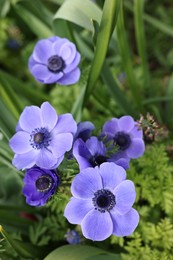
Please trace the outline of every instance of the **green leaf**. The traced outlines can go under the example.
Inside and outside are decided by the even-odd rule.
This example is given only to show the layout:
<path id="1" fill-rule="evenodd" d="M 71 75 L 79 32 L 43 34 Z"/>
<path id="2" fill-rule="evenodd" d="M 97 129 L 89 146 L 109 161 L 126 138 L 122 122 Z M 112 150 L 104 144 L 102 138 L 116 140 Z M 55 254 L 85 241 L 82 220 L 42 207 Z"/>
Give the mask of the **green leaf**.
<path id="1" fill-rule="evenodd" d="M 143 88 L 145 88 L 149 91 L 147 92 L 151 92 L 152 88 L 150 82 L 150 78 L 148 64 L 147 58 L 146 43 L 144 28 L 143 16 L 144 12 L 144 0 L 134 0 L 134 11 L 135 25 L 135 29 L 136 39 L 138 51 L 140 57 L 142 70 L 143 74 Z"/>
<path id="2" fill-rule="evenodd" d="M 50 99 L 49 96 L 44 94 L 43 91 L 41 91 L 32 86 L 29 82 L 29 85 L 27 82 L 23 82 L 17 78 L 11 75 L 4 71 L 0 71 L 0 82 L 7 84 L 16 92 L 23 95 L 24 96 L 31 100 L 31 103 L 38 104 L 38 105 L 46 100 L 47 101 L 51 100 Z M 23 110 L 23 107 L 22 108 Z"/>
<path id="3" fill-rule="evenodd" d="M 37 15 L 35 15 L 24 6 L 18 4 L 14 6 L 14 9 L 21 19 L 26 23 L 33 33 L 35 33 L 38 37 L 42 38 L 46 37 L 45 38 L 52 36 L 52 31 L 47 24 L 43 22 L 43 21 L 39 19 Z"/>
<path id="4" fill-rule="evenodd" d="M 63 19 L 74 23 L 82 27 L 91 31 L 93 31 L 93 27 L 92 20 L 96 20 L 99 24 L 100 23 L 101 15 L 101 11 L 98 6 L 91 1 L 89 0 L 82 1 L 80 0 L 76 0 L 70 1 L 72 0 L 66 0 L 64 3 L 58 10 L 54 17 L 54 21 L 56 19 Z"/>
<path id="5" fill-rule="evenodd" d="M 135 76 L 133 69 L 133 65 L 132 61 L 130 48 L 128 42 L 124 24 L 123 5 L 121 4 L 120 12 L 119 15 L 117 23 L 117 38 L 120 52 L 122 59 L 123 66 L 127 76 L 127 81 L 132 94 L 134 99 L 134 101 L 138 109 L 138 110 L 142 112 L 141 103 L 141 98 L 140 94 L 139 85 L 136 81 Z"/>
<path id="6" fill-rule="evenodd" d="M 0 0 L 0 17 L 2 17 L 2 18 L 6 16 L 10 9 L 10 1 L 8 0 Z"/>
<path id="7" fill-rule="evenodd" d="M 13 248 L 20 256 L 25 258 L 28 259 L 33 257 L 33 252 L 32 250 L 34 249 L 29 248 L 23 243 L 20 241 L 19 241 L 12 239 L 10 235 L 3 229 L 1 225 L 0 226 L 0 232 L 2 235 L 9 243 Z"/>
<path id="8" fill-rule="evenodd" d="M 126 96 L 123 92 L 120 87 L 120 83 L 115 79 L 114 78 L 108 66 L 105 61 L 103 68 L 103 72 L 102 76 L 104 81 L 105 82 L 108 89 L 111 95 L 115 100 L 117 104 L 118 104 L 121 109 L 123 113 L 128 114 L 134 116 L 136 115 L 136 113 L 133 106 L 132 105 L 126 97 Z"/>
<path id="9" fill-rule="evenodd" d="M 121 1 L 122 0 L 113 0 L 115 1 L 106 0 L 103 9 L 103 13 L 98 35 L 96 42 L 96 46 L 95 53 L 91 66 L 91 67 L 89 75 L 85 94 L 84 99 L 84 105 L 87 100 L 100 74 L 106 55 L 108 48 L 109 43 L 112 33 L 112 32 L 115 27 L 116 22 L 118 14 Z"/>
<path id="10" fill-rule="evenodd" d="M 173 37 L 173 30 L 172 26 L 168 26 L 170 25 L 164 23 L 153 17 L 147 14 L 143 14 L 143 16 L 144 20 L 150 24 L 157 29 L 170 36 Z M 128 1 L 127 0 L 124 4 L 126 8 L 127 7 L 131 12 L 133 12 L 133 8 L 131 3 Z"/>
<path id="11" fill-rule="evenodd" d="M 105 254 L 108 253 L 102 250 L 102 249 L 89 246 L 77 245 L 66 245 L 61 247 L 60 247 L 51 252 L 49 255 L 44 258 L 44 260 L 59 260 L 57 259 L 66 260 L 89 260 L 91 256 L 92 257 L 98 257 L 99 258 L 101 254 Z M 93 259 L 95 258 L 91 258 Z"/>

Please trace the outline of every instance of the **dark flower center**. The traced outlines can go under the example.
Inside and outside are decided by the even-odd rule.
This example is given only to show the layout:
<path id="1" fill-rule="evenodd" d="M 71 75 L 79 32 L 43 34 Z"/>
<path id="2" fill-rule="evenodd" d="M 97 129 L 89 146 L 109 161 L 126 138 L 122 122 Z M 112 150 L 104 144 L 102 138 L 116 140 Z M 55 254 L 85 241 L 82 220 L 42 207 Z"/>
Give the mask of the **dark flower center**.
<path id="1" fill-rule="evenodd" d="M 97 156 L 91 157 L 89 160 L 90 164 L 91 162 L 92 167 L 99 166 L 103 163 L 107 161 L 107 160 L 106 156 L 99 155 Z"/>
<path id="2" fill-rule="evenodd" d="M 38 191 L 40 192 L 44 192 L 49 190 L 52 186 L 53 181 L 51 177 L 47 175 L 42 175 L 44 176 L 41 176 L 37 179 L 35 184 Z"/>
<path id="3" fill-rule="evenodd" d="M 34 142 L 37 143 L 38 143 L 38 144 L 43 142 L 44 137 L 43 133 L 38 133 L 34 135 Z"/>
<path id="4" fill-rule="evenodd" d="M 48 60 L 48 66 L 47 66 L 49 70 L 50 71 L 54 73 L 57 73 L 63 70 L 65 66 L 65 63 L 63 59 L 57 55 L 55 55 L 51 56 Z"/>
<path id="5" fill-rule="evenodd" d="M 94 198 L 92 198 L 93 203 L 96 210 L 101 211 L 99 212 L 103 213 L 107 211 L 109 211 L 115 206 L 116 202 L 115 199 L 115 195 L 110 191 L 106 189 L 101 189 L 103 190 L 98 190 L 98 191 L 94 193 Z"/>
<path id="6" fill-rule="evenodd" d="M 125 150 L 130 146 L 131 140 L 129 134 L 127 134 L 123 132 L 119 132 L 115 135 L 114 140 L 117 146 L 118 145 L 120 149 L 121 150 Z"/>
<path id="7" fill-rule="evenodd" d="M 51 141 L 51 135 L 46 128 L 37 128 L 33 131 L 32 132 L 30 142 L 31 146 L 35 149 L 40 149 L 48 147 Z"/>

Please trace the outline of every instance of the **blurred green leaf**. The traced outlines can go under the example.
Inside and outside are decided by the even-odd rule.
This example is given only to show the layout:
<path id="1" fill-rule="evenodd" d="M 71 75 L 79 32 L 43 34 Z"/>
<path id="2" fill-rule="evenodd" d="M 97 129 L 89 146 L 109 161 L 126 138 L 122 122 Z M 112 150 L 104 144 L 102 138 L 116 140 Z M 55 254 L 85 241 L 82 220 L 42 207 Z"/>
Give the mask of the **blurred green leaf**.
<path id="1" fill-rule="evenodd" d="M 44 260 L 59 260 L 57 259 L 66 260 L 85 260 L 94 259 L 98 259 L 104 254 L 106 258 L 104 259 L 108 259 L 112 260 L 112 256 L 113 255 L 110 255 L 105 251 L 99 248 L 94 247 L 90 246 L 76 245 L 66 245 L 61 247 L 60 247 L 51 252 L 49 255 L 44 258 Z M 119 258 L 114 258 L 115 260 L 117 259 L 119 260 Z M 109 258 L 110 256 L 111 258 Z"/>
<path id="2" fill-rule="evenodd" d="M 8 0 L 0 0 L 0 17 L 2 17 L 2 18 L 6 16 L 10 9 L 10 1 Z"/>
<path id="3" fill-rule="evenodd" d="M 149 69 L 148 64 L 147 57 L 146 42 L 145 35 L 143 18 L 144 10 L 144 6 L 145 0 L 134 0 L 134 10 L 135 28 L 135 32 L 137 45 L 138 51 L 140 58 L 142 70 L 143 78 L 143 88 L 147 90 L 150 95 L 152 89 L 150 79 Z"/>
<path id="4" fill-rule="evenodd" d="M 95 54 L 92 62 L 85 93 L 84 100 L 84 104 L 89 97 L 89 96 L 99 76 L 105 59 L 113 29 L 115 28 L 115 26 L 118 14 L 121 1 L 121 0 L 112 1 L 106 0 L 103 9 L 103 13 L 100 26 L 96 43 Z"/>
<path id="5" fill-rule="evenodd" d="M 173 28 L 167 24 L 166 24 L 163 22 L 155 18 L 150 15 L 146 14 L 143 14 L 143 16 L 144 20 L 150 24 L 154 27 L 166 34 L 172 37 L 173 37 Z M 125 7 L 126 7 L 131 11 L 133 12 L 133 8 L 131 3 L 129 1 L 125 1 L 127 2 L 124 2 Z"/>
<path id="6" fill-rule="evenodd" d="M 91 31 L 93 31 L 93 27 L 92 20 L 96 20 L 99 24 L 100 23 L 101 15 L 101 11 L 99 7 L 96 4 L 89 0 L 82 1 L 80 0 L 76 0 L 70 1 L 72 0 L 66 0 L 58 10 L 54 17 L 54 19 L 63 19 L 74 23 L 82 27 Z"/>
<path id="7" fill-rule="evenodd" d="M 16 12 L 20 18 L 24 21 L 34 34 L 41 38 L 46 38 L 52 36 L 52 31 L 48 25 L 40 19 L 39 19 L 38 15 L 35 15 L 34 13 L 27 9 L 27 7 L 20 5 L 20 2 L 14 6 L 15 13 Z"/>
<path id="8" fill-rule="evenodd" d="M 2 235 L 9 243 L 13 248 L 19 255 L 20 256 L 25 258 L 26 259 L 33 259 L 33 258 L 34 254 L 36 251 L 36 249 L 32 246 L 28 244 L 22 243 L 22 242 L 11 238 L 11 236 L 4 230 L 2 226 L 0 226 L 0 232 Z M 38 259 L 36 258 L 34 258 L 34 259 Z M 38 250 L 37 253 L 38 255 Z"/>
<path id="9" fill-rule="evenodd" d="M 130 46 L 129 46 L 125 28 L 124 23 L 123 5 L 121 4 L 120 12 L 118 17 L 117 26 L 117 40 L 119 45 L 120 53 L 122 59 L 123 67 L 124 65 L 124 70 L 127 76 L 127 81 L 132 94 L 134 99 L 134 101 L 138 109 L 138 110 L 142 112 L 141 103 L 141 97 L 140 93 L 139 84 L 137 84 L 135 76 L 133 69 L 133 65 L 132 60 Z"/>

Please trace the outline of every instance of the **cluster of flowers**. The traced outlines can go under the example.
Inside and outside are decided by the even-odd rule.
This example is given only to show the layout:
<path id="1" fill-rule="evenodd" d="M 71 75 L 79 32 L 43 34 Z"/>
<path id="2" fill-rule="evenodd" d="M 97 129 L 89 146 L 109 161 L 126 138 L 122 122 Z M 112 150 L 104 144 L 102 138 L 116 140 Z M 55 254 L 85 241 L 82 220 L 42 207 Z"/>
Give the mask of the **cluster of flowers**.
<path id="1" fill-rule="evenodd" d="M 66 206 L 64 215 L 70 223 L 81 225 L 82 232 L 85 237 L 96 241 L 100 241 L 109 237 L 110 235 L 125 236 L 132 234 L 139 222 L 139 216 L 137 211 L 132 208 L 136 197 L 135 187 L 132 181 L 126 179 L 126 169 L 128 169 L 130 160 L 143 155 L 145 149 L 142 131 L 131 116 L 124 116 L 120 118 L 113 118 L 105 123 L 99 136 L 92 136 L 92 132 L 95 127 L 91 122 L 81 122 L 77 124 L 71 114 L 57 115 L 56 111 L 48 102 L 44 102 L 41 107 L 33 106 L 29 106 L 25 108 L 20 117 L 16 129 L 16 133 L 10 140 L 10 147 L 15 153 L 12 164 L 19 170 L 26 170 L 24 181 L 23 193 L 28 204 L 34 206 L 44 206 L 50 197 L 54 195 L 60 183 L 60 176 L 56 170 L 61 163 L 68 152 L 71 156 L 68 155 L 69 161 L 72 157 L 77 161 L 80 171 L 74 178 L 71 185 L 71 189 L 72 197 Z M 77 52 L 75 46 L 67 40 L 56 37 L 52 37 L 46 40 L 42 40 L 38 42 L 32 55 L 29 61 L 29 67 L 36 79 L 42 82 L 52 83 L 53 81 L 65 84 L 71 84 L 78 80 L 80 72 L 77 66 L 81 57 Z"/>

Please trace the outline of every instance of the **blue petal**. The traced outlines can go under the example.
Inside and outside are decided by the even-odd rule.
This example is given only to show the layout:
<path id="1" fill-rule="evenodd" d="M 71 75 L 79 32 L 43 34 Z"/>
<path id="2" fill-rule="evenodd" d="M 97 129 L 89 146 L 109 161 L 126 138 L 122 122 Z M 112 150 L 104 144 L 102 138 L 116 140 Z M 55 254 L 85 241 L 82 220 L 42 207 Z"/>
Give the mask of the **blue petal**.
<path id="1" fill-rule="evenodd" d="M 131 140 L 131 144 L 130 145 L 126 151 L 127 155 L 129 158 L 133 158 L 134 159 L 139 157 L 142 156 L 145 150 L 145 145 L 143 140 L 138 138 L 135 138 Z"/>
<path id="2" fill-rule="evenodd" d="M 39 41 L 38 41 L 34 49 L 33 56 L 34 60 L 35 60 L 40 63 L 46 65 L 49 58 L 53 55 L 54 55 L 53 49 L 52 46 L 52 42 L 47 39 L 43 39 Z"/>
<path id="3" fill-rule="evenodd" d="M 64 212 L 64 215 L 71 224 L 80 224 L 85 216 L 89 211 L 93 209 L 93 204 L 91 199 L 85 199 L 87 200 L 81 199 L 77 199 L 73 197 L 67 205 Z"/>
<path id="4" fill-rule="evenodd" d="M 50 131 L 54 128 L 57 122 L 58 118 L 57 114 L 55 110 L 49 103 L 50 102 L 44 102 L 41 106 L 41 118 L 43 126 L 45 126 Z"/>
<path id="5" fill-rule="evenodd" d="M 115 188 L 114 193 L 116 200 L 116 204 L 113 210 L 117 211 L 121 214 L 126 214 L 131 208 L 135 201 L 136 196 L 135 187 L 132 181 L 128 180 L 126 180 L 122 182 Z"/>
<path id="6" fill-rule="evenodd" d="M 20 117 L 19 122 L 21 129 L 29 133 L 36 129 L 34 128 L 39 128 L 43 126 L 41 120 L 41 111 L 39 107 L 35 106 L 29 106 L 25 108 Z"/>
<path id="7" fill-rule="evenodd" d="M 29 133 L 23 131 L 19 131 L 10 139 L 9 144 L 11 148 L 14 152 L 18 154 L 22 154 L 28 152 L 33 149 L 30 143 L 30 138 L 31 138 Z"/>
<path id="8" fill-rule="evenodd" d="M 106 154 L 106 148 L 101 140 L 100 142 L 97 137 L 93 136 L 91 137 L 86 141 L 86 145 L 91 154 L 91 155 L 95 156 L 93 155 L 100 155 L 105 156 Z"/>
<path id="9" fill-rule="evenodd" d="M 113 225 L 111 217 L 109 213 L 108 212 L 102 213 L 94 209 L 93 209 L 86 215 L 81 224 L 82 232 L 85 237 L 94 241 L 102 241 L 109 237 L 112 234 L 113 230 Z"/>
<path id="10" fill-rule="evenodd" d="M 69 151 L 71 149 L 73 141 L 73 137 L 71 133 L 62 133 L 60 134 L 56 134 L 58 135 L 54 136 L 50 145 L 50 148 L 54 156 L 58 158 L 65 154 L 65 152 Z"/>
<path id="11" fill-rule="evenodd" d="M 138 212 L 134 209 L 132 208 L 131 210 L 124 215 L 114 214 L 113 215 L 111 211 L 111 214 L 113 222 L 113 234 L 117 236 L 123 237 L 124 236 L 128 236 L 132 234 L 136 228 L 139 222 L 139 216 Z"/>
<path id="12" fill-rule="evenodd" d="M 114 190 L 116 186 L 120 184 L 121 182 L 125 180 L 126 176 L 126 172 L 125 171 L 122 167 L 110 162 L 107 162 L 100 165 L 100 167 L 99 172 L 102 178 L 103 186 L 104 189 L 108 189 L 112 191 Z"/>
<path id="13" fill-rule="evenodd" d="M 32 149 L 32 150 L 26 153 L 22 154 L 17 154 L 15 155 L 13 160 L 12 162 L 15 167 L 19 170 L 23 170 L 27 168 L 30 168 L 35 165 L 37 156 L 39 152 L 40 151 L 36 150 Z"/>
<path id="14" fill-rule="evenodd" d="M 73 155 L 77 161 L 79 165 L 80 171 L 86 168 L 91 167 L 91 164 L 89 163 L 89 159 L 91 156 L 91 155 L 87 148 L 85 143 L 80 139 L 78 139 L 74 142 L 73 149 Z"/>
<path id="15" fill-rule="evenodd" d="M 71 187 L 71 191 L 74 197 L 78 198 L 85 199 L 93 198 L 96 191 L 101 189 L 103 188 L 102 183 L 101 177 L 99 173 L 98 172 L 98 168 L 88 168 L 86 169 L 85 169 L 80 173 L 76 175 L 72 183 Z"/>
<path id="16" fill-rule="evenodd" d="M 53 132 L 56 136 L 56 134 L 63 133 L 72 133 L 74 135 L 77 129 L 77 125 L 76 122 L 73 117 L 72 114 L 68 113 L 61 115 L 58 117 L 58 121 L 56 126 L 53 131 L 55 132 Z"/>
<path id="17" fill-rule="evenodd" d="M 50 169 L 57 163 L 57 159 L 58 159 L 51 151 L 45 148 L 41 148 L 43 149 L 40 149 L 36 159 L 36 165 L 40 167 L 41 168 L 46 169 Z"/>
<path id="18" fill-rule="evenodd" d="M 118 124 L 120 131 L 125 132 L 130 132 L 134 127 L 135 123 L 134 119 L 130 116 L 124 116 L 120 118 L 119 117 Z"/>
<path id="19" fill-rule="evenodd" d="M 64 74 L 64 76 L 60 79 L 56 82 L 62 85 L 69 85 L 77 83 L 80 77 L 80 70 L 81 69 L 77 68 L 72 71 L 66 74 Z"/>

